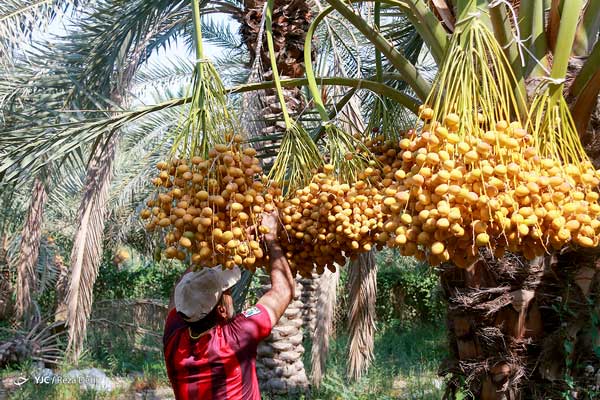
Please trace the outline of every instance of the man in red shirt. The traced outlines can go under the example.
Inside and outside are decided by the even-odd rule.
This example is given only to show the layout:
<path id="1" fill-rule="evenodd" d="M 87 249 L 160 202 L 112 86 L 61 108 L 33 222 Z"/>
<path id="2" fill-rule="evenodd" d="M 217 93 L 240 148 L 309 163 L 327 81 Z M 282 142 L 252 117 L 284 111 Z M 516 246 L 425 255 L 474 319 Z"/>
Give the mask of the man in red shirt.
<path id="1" fill-rule="evenodd" d="M 186 271 L 176 286 L 172 297 L 166 322 L 163 340 L 167 372 L 177 400 L 239 400 L 257 400 L 261 398 L 258 385 L 255 363 L 258 343 L 269 335 L 272 328 L 278 321 L 293 298 L 295 285 L 288 263 L 277 240 L 278 220 L 276 213 L 263 214 L 262 224 L 270 231 L 263 238 L 269 251 L 271 271 L 271 289 L 261 297 L 255 306 L 235 316 L 230 288 L 240 279 L 241 271 L 237 268 L 223 271 L 220 266 L 193 272 Z"/>

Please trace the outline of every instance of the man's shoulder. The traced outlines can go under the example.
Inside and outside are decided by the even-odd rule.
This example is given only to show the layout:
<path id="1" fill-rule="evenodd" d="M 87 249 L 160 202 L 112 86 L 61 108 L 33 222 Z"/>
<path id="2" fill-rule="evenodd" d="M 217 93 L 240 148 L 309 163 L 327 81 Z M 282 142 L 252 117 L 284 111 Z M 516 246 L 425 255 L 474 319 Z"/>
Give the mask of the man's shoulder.
<path id="1" fill-rule="evenodd" d="M 171 309 L 168 313 L 163 334 L 163 345 L 167 345 L 170 340 L 174 338 L 184 330 L 188 326 L 185 322 L 177 313 L 175 309 Z"/>
<path id="2" fill-rule="evenodd" d="M 253 327 L 265 325 L 265 321 L 269 320 L 268 314 L 263 306 L 257 304 L 248 308 L 234 316 L 228 323 L 228 325 L 233 328 L 238 328 L 242 330 L 247 330 L 251 327 Z"/>
<path id="3" fill-rule="evenodd" d="M 257 305 L 254 306 L 249 308 L 241 313 L 239 314 L 242 316 L 246 318 L 249 318 L 260 314 L 263 312 L 259 306 Z"/>

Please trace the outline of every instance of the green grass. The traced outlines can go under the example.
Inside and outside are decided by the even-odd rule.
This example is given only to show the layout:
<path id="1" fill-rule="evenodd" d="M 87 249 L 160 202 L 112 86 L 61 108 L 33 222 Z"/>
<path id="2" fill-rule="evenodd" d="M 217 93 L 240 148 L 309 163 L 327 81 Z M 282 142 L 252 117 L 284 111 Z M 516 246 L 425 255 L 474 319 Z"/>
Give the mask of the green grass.
<path id="1" fill-rule="evenodd" d="M 122 399 L 125 392 L 121 391 L 115 391 L 108 393 L 103 393 L 92 391 L 87 391 L 80 389 L 78 385 L 72 384 L 49 385 L 43 384 L 37 384 L 28 382 L 9 395 L 8 400 L 113 400 Z"/>
<path id="2" fill-rule="evenodd" d="M 82 390 L 77 384 L 38 384 L 32 379 L 8 395 L 8 400 L 119 400 L 132 398 L 134 387 L 140 389 L 151 389 L 169 385 L 164 359 L 161 351 L 144 351 L 132 348 L 125 335 L 118 335 L 116 331 L 99 331 L 88 335 L 88 339 L 91 349 L 83 354 L 77 367 L 64 362 L 54 373 L 61 376 L 65 376 L 69 370 L 76 369 L 96 368 L 100 369 L 110 378 L 126 376 L 131 373 L 137 373 L 142 375 L 137 377 L 132 387 L 113 391 L 109 393 L 104 393 Z M 0 378 L 16 375 L 30 377 L 34 376 L 34 369 L 30 362 L 17 368 L 11 367 L 0 370 Z"/>
<path id="3" fill-rule="evenodd" d="M 314 394 L 316 399 L 389 399 L 402 397 L 423 399 L 428 398 L 441 399 L 441 391 L 436 389 L 433 384 L 439 364 L 445 355 L 444 348 L 445 331 L 433 325 L 427 325 L 404 329 L 395 324 L 384 328 L 376 337 L 375 350 L 375 361 L 365 376 L 357 382 L 348 384 L 345 380 L 347 361 L 347 338 L 343 337 L 336 341 L 332 356 L 329 363 L 333 368 L 329 369 L 321 390 Z"/>
<path id="4" fill-rule="evenodd" d="M 443 392 L 441 381 L 437 376 L 437 368 L 446 354 L 445 344 L 446 332 L 442 324 L 428 324 L 404 327 L 397 323 L 393 323 L 384 327 L 377 333 L 375 343 L 375 360 L 365 376 L 355 382 L 346 380 L 347 356 L 347 336 L 340 336 L 332 342 L 326 373 L 322 386 L 313 392 L 313 399 L 357 400 L 370 399 L 441 399 Z M 307 361 L 310 356 L 310 348 L 307 348 Z"/>
<path id="5" fill-rule="evenodd" d="M 346 380 L 347 356 L 347 335 L 340 335 L 332 340 L 325 378 L 321 387 L 314 390 L 311 398 L 317 400 L 413 399 L 425 400 L 441 399 L 443 392 L 440 380 L 437 376 L 437 368 L 446 354 L 445 346 L 446 332 L 443 324 L 419 324 L 412 326 L 404 326 L 396 322 L 381 327 L 376 336 L 375 345 L 375 360 L 365 376 L 355 382 Z M 143 382 L 137 381 L 137 385 L 150 388 L 169 385 L 161 352 L 149 352 L 133 351 L 120 342 L 117 337 L 113 337 L 113 342 L 110 348 L 95 347 L 94 353 L 86 353 L 79 367 L 80 369 L 92 367 L 100 368 L 109 376 L 121 376 L 131 372 L 143 373 Z M 9 400 L 112 400 L 130 398 L 133 389 L 115 391 L 108 394 L 81 390 L 77 385 L 52 385 L 36 384 L 30 381 L 8 396 Z M 30 376 L 31 366 L 27 365 L 18 370 L 10 369 L 0 371 L 0 377 L 13 375 L 19 371 Z M 310 343 L 306 345 L 305 365 L 310 366 Z M 65 364 L 59 369 L 64 373 L 73 367 Z"/>

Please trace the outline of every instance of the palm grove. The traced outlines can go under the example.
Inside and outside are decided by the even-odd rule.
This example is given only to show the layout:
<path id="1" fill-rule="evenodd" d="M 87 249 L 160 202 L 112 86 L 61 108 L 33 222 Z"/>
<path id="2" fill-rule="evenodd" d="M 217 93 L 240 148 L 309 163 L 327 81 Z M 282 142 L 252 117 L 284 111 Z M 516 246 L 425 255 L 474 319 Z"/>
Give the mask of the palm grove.
<path id="1" fill-rule="evenodd" d="M 2 306 L 25 329 L 44 331 L 49 338 L 61 332 L 68 338 L 67 357 L 76 361 L 82 352 L 93 301 L 93 288 L 105 244 L 128 243 L 148 255 L 161 257 L 170 245 L 168 237 L 148 232 L 139 210 L 156 198 L 156 165 L 178 150 L 180 157 L 208 156 L 210 147 L 223 142 L 233 126 L 256 151 L 262 167 L 287 196 L 277 203 L 294 239 L 288 246 L 289 254 L 303 254 L 305 234 L 317 264 L 316 274 L 299 264 L 306 287 L 315 279 L 318 297 L 312 369 L 315 383 L 322 377 L 339 268 L 348 268 L 351 295 L 348 310 L 351 330 L 349 375 L 359 377 L 371 361 L 374 330 L 375 248 L 392 247 L 437 266 L 447 306 L 449 358 L 439 369 L 447 378 L 447 399 L 466 389 L 476 398 L 551 398 L 570 389 L 584 390 L 591 385 L 583 367 L 597 364 L 598 311 L 596 262 L 598 199 L 596 185 L 598 112 L 596 106 L 600 83 L 600 3 L 593 1 L 386 0 L 373 2 L 231 1 L 202 2 L 172 1 L 23 2 L 14 0 L 0 6 L 0 39 L 2 126 L 0 174 L 2 189 Z M 197 58 L 194 66 L 178 59 L 147 66 L 148 59 L 175 40 L 189 43 Z M 39 275 L 46 267 L 57 271 L 55 316 L 41 316 L 35 301 L 47 283 Z M 48 261 L 50 223 L 73 238 L 69 258 Z M 38 35 L 58 13 L 65 13 L 71 22 L 62 35 Z M 214 68 L 204 57 L 202 42 L 217 43 L 227 49 Z M 341 208 L 335 213 L 310 216 L 312 184 L 322 209 Z M 49 363 L 63 356 L 62 350 L 51 346 L 47 352 L 33 355 Z M 239 33 L 210 17 L 222 14 L 240 23 Z M 157 92 L 155 104 L 140 107 L 138 97 Z M 365 203 L 345 217 L 343 201 Z M 326 234 L 337 222 L 349 240 Z M 296 327 L 302 320 L 293 307 L 286 320 Z M 173 93 L 174 83 L 187 84 L 195 77 L 189 89 Z M 284 390 L 305 383 L 282 382 Z M 219 86 L 218 70 L 229 86 Z"/>

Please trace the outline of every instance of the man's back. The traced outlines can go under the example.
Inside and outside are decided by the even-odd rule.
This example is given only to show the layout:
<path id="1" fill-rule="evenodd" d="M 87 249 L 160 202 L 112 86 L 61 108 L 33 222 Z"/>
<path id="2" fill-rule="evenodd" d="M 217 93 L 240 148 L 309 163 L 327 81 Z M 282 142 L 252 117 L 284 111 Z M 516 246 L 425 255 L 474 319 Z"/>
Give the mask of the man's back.
<path id="1" fill-rule="evenodd" d="M 271 333 L 271 320 L 264 306 L 259 305 L 237 315 L 229 321 L 219 324 L 197 338 L 193 338 L 187 325 L 174 309 L 168 314 L 163 341 L 168 375 L 174 389 L 177 400 L 242 399 L 259 400 L 260 396 L 256 374 L 255 362 L 258 343 Z"/>

